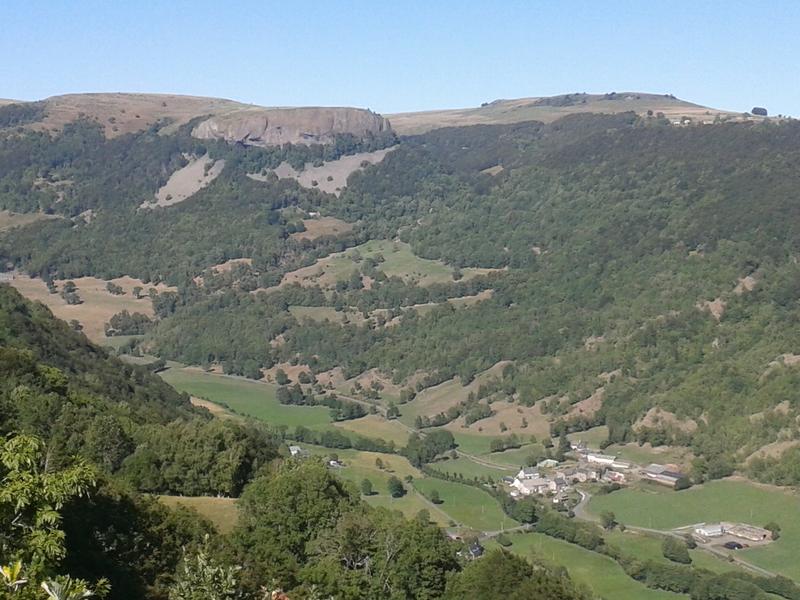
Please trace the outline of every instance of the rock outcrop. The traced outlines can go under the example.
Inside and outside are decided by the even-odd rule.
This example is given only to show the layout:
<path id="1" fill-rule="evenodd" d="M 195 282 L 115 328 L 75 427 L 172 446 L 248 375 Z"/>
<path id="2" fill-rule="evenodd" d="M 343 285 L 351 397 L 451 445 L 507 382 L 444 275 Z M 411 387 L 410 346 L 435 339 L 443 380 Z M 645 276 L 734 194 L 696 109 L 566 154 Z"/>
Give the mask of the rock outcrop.
<path id="1" fill-rule="evenodd" d="M 231 143 L 240 143 L 257 146 L 269 146 L 287 143 L 302 144 L 331 144 L 337 135 L 350 134 L 362 138 L 391 131 L 389 121 L 382 116 L 365 109 L 345 108 L 321 108 L 250 108 L 213 116 L 197 125 L 193 131 L 193 136 L 202 139 L 221 139 Z"/>

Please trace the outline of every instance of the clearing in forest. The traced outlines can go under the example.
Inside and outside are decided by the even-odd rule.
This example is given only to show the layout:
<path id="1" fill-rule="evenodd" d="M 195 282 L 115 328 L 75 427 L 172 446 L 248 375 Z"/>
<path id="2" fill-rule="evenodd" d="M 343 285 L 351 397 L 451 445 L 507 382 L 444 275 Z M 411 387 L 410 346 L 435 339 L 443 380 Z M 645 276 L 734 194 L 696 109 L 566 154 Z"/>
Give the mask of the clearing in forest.
<path id="1" fill-rule="evenodd" d="M 160 374 L 163 379 L 179 391 L 227 406 L 238 414 L 250 416 L 264 421 L 272 425 L 282 425 L 293 426 L 302 425 L 310 427 L 324 425 L 331 422 L 330 412 L 328 408 L 315 406 L 311 407 L 284 405 L 279 403 L 276 396 L 277 387 L 266 383 L 247 380 L 243 378 L 207 373 L 197 368 L 171 368 Z"/>
<path id="2" fill-rule="evenodd" d="M 190 157 L 187 165 L 176 171 L 170 176 L 166 184 L 157 191 L 154 201 L 144 201 L 140 208 L 168 207 L 177 204 L 187 199 L 214 181 L 222 171 L 225 164 L 224 160 L 213 161 L 207 154 L 201 157 Z"/>
<path id="3" fill-rule="evenodd" d="M 238 519 L 239 511 L 235 498 L 215 497 L 208 497 L 172 496 L 160 495 L 159 499 L 162 503 L 171 508 L 182 506 L 192 509 L 212 523 L 220 533 L 225 534 L 230 533 L 234 528 Z"/>
<path id="4" fill-rule="evenodd" d="M 319 217 L 304 219 L 302 221 L 305 227 L 305 231 L 301 232 L 297 232 L 290 235 L 293 239 L 304 239 L 313 240 L 325 236 L 334 236 L 352 231 L 353 225 L 335 217 L 325 216 L 319 216 Z"/>
<path id="5" fill-rule="evenodd" d="M 364 168 L 362 165 L 379 164 L 393 148 L 386 148 L 377 151 L 360 153 L 342 156 L 338 159 L 327 162 L 319 166 L 313 166 L 311 162 L 306 164 L 302 171 L 298 171 L 286 162 L 281 163 L 273 172 L 279 178 L 288 178 L 296 180 L 302 187 L 319 189 L 324 192 L 338 195 L 347 184 L 347 180 L 351 174 Z M 265 173 L 252 173 L 247 176 L 258 181 L 266 181 L 269 176 Z"/>
<path id="6" fill-rule="evenodd" d="M 82 304 L 68 305 L 60 293 L 66 280 L 55 280 L 58 292 L 52 295 L 43 280 L 19 274 L 9 283 L 28 299 L 42 302 L 53 312 L 55 316 L 66 321 L 77 320 L 83 327 L 83 331 L 89 339 L 97 343 L 104 344 L 111 338 L 106 338 L 104 326 L 114 315 L 126 309 L 130 313 L 138 312 L 153 317 L 152 302 L 146 292 L 152 287 L 161 292 L 174 289 L 162 284 L 147 284 L 130 277 L 123 277 L 110 280 L 110 282 L 120 286 L 124 292 L 121 296 L 110 293 L 107 288 L 108 281 L 91 277 L 76 278 L 72 280 L 77 287 L 77 293 L 81 300 Z M 142 287 L 142 297 L 138 299 L 133 296 L 133 287 Z"/>
<path id="7" fill-rule="evenodd" d="M 439 261 L 421 258 L 415 255 L 408 244 L 399 241 L 373 240 L 343 252 L 335 253 L 318 260 L 313 264 L 288 273 L 284 276 L 281 285 L 296 283 L 306 286 L 317 285 L 327 289 L 333 288 L 337 282 L 346 280 L 361 270 L 364 258 L 384 259 L 374 267 L 390 277 L 397 276 L 409 283 L 425 286 L 435 283 L 445 283 L 454 281 L 453 275 L 454 269 Z M 462 270 L 463 279 L 467 280 L 475 276 L 487 274 L 497 270 L 482 268 L 466 268 Z"/>
<path id="8" fill-rule="evenodd" d="M 12 229 L 16 227 L 28 225 L 37 221 L 49 219 L 56 219 L 61 217 L 54 215 L 47 215 L 43 213 L 17 213 L 10 211 L 0 210 L 0 232 Z"/>

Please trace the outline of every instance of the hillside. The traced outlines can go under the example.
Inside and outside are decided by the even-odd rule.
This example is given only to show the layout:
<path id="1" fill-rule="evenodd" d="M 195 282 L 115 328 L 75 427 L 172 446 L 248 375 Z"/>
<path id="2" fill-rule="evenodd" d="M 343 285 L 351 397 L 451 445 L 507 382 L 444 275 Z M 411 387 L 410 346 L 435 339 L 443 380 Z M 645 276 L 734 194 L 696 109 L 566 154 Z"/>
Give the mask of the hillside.
<path id="1" fill-rule="evenodd" d="M 716 117 L 729 118 L 739 117 L 739 114 L 706 107 L 678 99 L 673 96 L 631 92 L 596 94 L 577 93 L 548 97 L 538 97 L 492 101 L 475 108 L 453 109 L 392 114 L 388 116 L 395 130 L 402 135 L 420 134 L 436 128 L 485 124 L 506 124 L 527 121 L 538 121 L 549 123 L 570 114 L 593 113 L 612 114 L 631 111 L 641 115 L 661 113 L 670 120 L 680 120 L 686 116 L 695 123 L 712 122 Z"/>
<path id="2" fill-rule="evenodd" d="M 332 143 L 337 135 L 352 135 L 360 139 L 367 135 L 378 135 L 391 131 L 389 123 L 378 115 L 364 109 L 315 107 L 285 108 L 260 107 L 223 99 L 164 94 L 107 93 L 57 95 L 38 102 L 16 103 L 20 106 L 35 106 L 40 113 L 27 120 L 32 129 L 58 130 L 79 118 L 87 118 L 100 124 L 108 138 L 141 131 L 163 122 L 169 123 L 173 130 L 192 121 L 198 122 L 193 134 L 200 139 L 216 139 L 264 146 L 288 143 Z M 12 101 L 0 101 L 0 105 L 16 104 Z M 0 128 L 3 120 L 0 114 Z"/>
<path id="3" fill-rule="evenodd" d="M 255 379 L 274 379 L 279 369 L 378 403 L 384 408 L 419 397 L 401 417 L 408 426 L 441 426 L 488 441 L 500 432 L 579 432 L 605 425 L 603 444 L 647 443 L 684 447 L 698 482 L 742 471 L 768 481 L 795 481 L 783 466 L 793 456 L 791 442 L 799 437 L 794 383 L 797 378 L 795 255 L 800 234 L 796 198 L 797 121 L 729 120 L 694 126 L 679 125 L 657 108 L 704 111 L 672 98 L 641 95 L 640 99 L 559 97 L 530 108 L 550 113 L 548 120 L 444 128 L 413 136 L 334 137 L 334 142 L 262 147 L 194 137 L 195 123 L 158 128 L 107 139 L 98 124 L 79 120 L 53 135 L 13 128 L 0 138 L 0 209 L 28 215 L 52 214 L 58 219 L 23 218 L 0 237 L 0 257 L 20 272 L 15 282 L 28 282 L 22 271 L 49 282 L 49 301 L 65 313 L 68 300 L 110 305 L 102 286 L 125 277 L 142 281 L 153 310 L 115 320 L 132 337 L 117 346 Z M 175 174 L 193 166 L 211 176 L 188 195 L 167 187 Z M 329 167 L 340 160 L 377 152 L 382 160 L 363 164 L 337 181 Z M 570 114 L 547 123 L 557 111 L 605 105 L 654 111 Z M 748 457 L 765 447 L 790 449 L 753 463 Z M 483 108 L 507 119 L 512 112 L 500 104 Z M 78 281 L 77 299 L 64 290 L 70 279 Z M 329 174 L 329 186 L 301 174 Z"/>
<path id="4" fill-rule="evenodd" d="M 336 477 L 319 458 L 299 461 L 278 458 L 278 435 L 253 422 L 210 420 L 146 369 L 123 364 L 56 319 L 44 306 L 27 301 L 6 284 L 0 284 L 0 407 L 2 411 L 0 451 L 0 542 L 14 589 L 9 597 L 39 598 L 38 589 L 66 589 L 88 598 L 92 589 L 113 600 L 136 598 L 162 600 L 188 588 L 199 575 L 210 571 L 214 576 L 202 589 L 229 589 L 223 597 L 262 598 L 266 590 L 287 589 L 291 598 L 303 598 L 311 586 L 332 598 L 372 599 L 391 591 L 390 598 L 458 599 L 478 588 L 487 575 L 458 557 L 465 545 L 450 539 L 422 510 L 417 518 L 407 520 L 399 512 L 368 506 L 353 484 Z M 588 600 L 592 597 L 562 572 L 496 550 L 485 559 L 495 568 L 507 568 L 506 591 L 522 587 L 528 598 L 543 594 L 557 600 Z M 377 573 L 350 563 L 350 551 L 339 545 L 343 536 L 360 535 L 368 535 L 356 552 L 381 566 Z M 228 524 L 223 533 L 183 504 L 200 505 L 207 514 L 211 495 Z M 161 503 L 136 491 L 172 494 Z"/>

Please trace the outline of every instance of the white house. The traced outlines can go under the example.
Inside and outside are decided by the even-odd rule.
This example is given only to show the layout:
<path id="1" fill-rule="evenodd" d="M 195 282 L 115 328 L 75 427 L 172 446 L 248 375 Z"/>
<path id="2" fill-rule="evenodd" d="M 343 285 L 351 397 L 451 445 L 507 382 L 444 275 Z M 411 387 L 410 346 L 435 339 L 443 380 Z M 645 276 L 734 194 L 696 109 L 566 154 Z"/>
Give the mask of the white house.
<path id="1" fill-rule="evenodd" d="M 553 468 L 557 466 L 559 462 L 553 459 L 545 459 L 536 464 L 538 468 Z"/>
<path id="2" fill-rule="evenodd" d="M 725 533 L 724 529 L 721 523 L 711 524 L 703 524 L 694 528 L 694 533 L 701 537 L 705 538 L 709 538 L 720 537 Z"/>
<path id="3" fill-rule="evenodd" d="M 555 483 L 550 479 L 538 477 L 538 478 L 521 480 L 517 478 L 512 485 L 514 487 L 518 490 L 521 495 L 528 495 L 535 494 L 542 495 L 550 491 L 555 491 Z"/>
<path id="4" fill-rule="evenodd" d="M 539 473 L 537 468 L 531 467 L 525 467 L 520 469 L 516 476 L 517 479 L 521 480 L 539 478 Z"/>

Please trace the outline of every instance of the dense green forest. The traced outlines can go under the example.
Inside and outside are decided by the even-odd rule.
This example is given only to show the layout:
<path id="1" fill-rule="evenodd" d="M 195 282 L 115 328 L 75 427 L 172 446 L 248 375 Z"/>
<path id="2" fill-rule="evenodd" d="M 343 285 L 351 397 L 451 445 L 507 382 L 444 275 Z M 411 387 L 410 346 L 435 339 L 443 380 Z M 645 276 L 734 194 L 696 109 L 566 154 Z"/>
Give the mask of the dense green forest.
<path id="1" fill-rule="evenodd" d="M 373 599 L 462 598 L 485 587 L 485 573 L 459 555 L 465 545 L 451 540 L 423 514 L 409 521 L 399 513 L 367 506 L 353 484 L 338 480 L 318 458 L 301 461 L 279 458 L 280 436 L 255 425 L 211 420 L 144 368 L 125 365 L 52 316 L 44 306 L 27 301 L 7 285 L 0 285 L 0 406 L 3 415 L 0 448 L 0 561 L 4 580 L 0 597 L 11 599 L 103 597 L 184 600 L 200 598 L 230 599 L 271 598 L 272 591 L 287 590 L 291 598 Z M 508 585 L 525 590 L 525 598 L 575 600 L 590 598 L 565 575 L 541 564 L 534 565 L 498 549 L 487 557 L 491 565 L 505 573 L 506 583 L 487 598 L 505 598 Z M 189 494 L 241 494 L 239 523 L 230 535 L 221 535 L 197 514 L 186 509 L 170 510 L 142 491 L 178 491 Z"/>
<path id="2" fill-rule="evenodd" d="M 800 123 L 725 123 L 686 127 L 632 114 L 574 115 L 554 122 L 450 128 L 404 138 L 382 162 L 353 173 L 338 197 L 286 180 L 254 181 L 245 175 L 287 161 L 297 165 L 387 145 L 395 140 L 343 141 L 339 150 L 293 147 L 263 149 L 193 141 L 187 127 L 165 134 L 160 127 L 106 141 L 95 124 L 80 121 L 56 134 L 7 129 L 0 139 L 0 208 L 49 212 L 64 216 L 15 229 L 2 236 L 0 255 L 15 266 L 46 278 L 127 275 L 174 284 L 179 289 L 154 298 L 158 319 L 141 345 L 163 357 L 201 365 L 221 363 L 228 373 L 256 376 L 278 362 L 304 363 L 316 374 L 340 366 L 348 377 L 376 367 L 402 386 L 417 374 L 417 390 L 458 376 L 463 384 L 501 360 L 514 362 L 503 374 L 502 395 L 524 405 L 538 404 L 554 420 L 553 433 L 609 425 L 609 443 L 631 441 L 688 445 L 697 457 L 693 475 L 697 481 L 731 474 L 753 452 L 770 441 L 797 439 L 798 373 L 791 360 L 800 331 L 797 200 Z M 470 266 L 497 269 L 480 277 L 422 286 L 382 272 L 378 261 L 363 261 L 332 289 L 317 285 L 274 287 L 284 274 L 336 252 L 376 239 L 406 241 L 417 256 L 441 261 L 460 272 Z M 137 208 L 193 153 L 226 159 L 223 174 L 184 203 L 147 212 Z M 310 240 L 290 236 L 298 227 L 290 209 L 334 216 L 354 225 L 352 232 Z M 320 306 L 358 311 L 365 321 L 312 323 L 294 318 L 289 306 Z M 754 477 L 787 484 L 799 482 L 789 455 L 749 470 Z M 602 408 L 590 415 L 570 416 L 570 408 L 604 386 Z M 253 260 L 226 274 L 213 274 L 209 267 L 242 256 Z M 444 301 L 486 291 L 492 296 L 463 309 Z M 681 419 L 642 420 L 654 406 Z M 423 313 L 407 307 L 429 302 L 440 305 Z M 75 217 L 89 208 L 97 213 L 90 223 Z M 706 303 L 717 300 L 715 317 Z"/>

